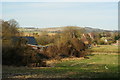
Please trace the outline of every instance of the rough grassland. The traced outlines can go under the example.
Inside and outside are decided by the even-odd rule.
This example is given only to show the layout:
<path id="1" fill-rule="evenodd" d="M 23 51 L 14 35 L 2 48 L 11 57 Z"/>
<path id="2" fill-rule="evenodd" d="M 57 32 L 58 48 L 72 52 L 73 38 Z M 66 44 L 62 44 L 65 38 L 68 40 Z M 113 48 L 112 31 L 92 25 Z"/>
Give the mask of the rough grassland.
<path id="1" fill-rule="evenodd" d="M 32 68 L 18 67 L 10 67 L 4 66 L 3 69 L 3 78 L 117 78 L 118 76 L 118 56 L 120 56 L 120 55 L 115 55 L 99 54 L 101 55 L 95 54 L 97 55 L 92 54 L 91 55 L 87 55 L 91 58 L 89 59 L 70 59 L 66 61 L 65 60 L 55 64 L 55 66 L 53 67 Z"/>
<path id="2" fill-rule="evenodd" d="M 119 47 L 120 49 L 120 46 L 114 45 L 98 45 L 98 47 L 94 47 L 90 49 L 94 52 L 99 52 L 112 53 L 119 53 L 120 52 Z"/>

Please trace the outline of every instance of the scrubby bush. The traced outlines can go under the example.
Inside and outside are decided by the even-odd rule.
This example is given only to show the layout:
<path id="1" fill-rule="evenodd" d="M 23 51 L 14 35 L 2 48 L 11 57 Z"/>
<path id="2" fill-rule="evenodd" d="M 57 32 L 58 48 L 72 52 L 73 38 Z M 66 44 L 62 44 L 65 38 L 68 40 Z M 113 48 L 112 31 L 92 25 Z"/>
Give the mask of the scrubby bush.
<path id="1" fill-rule="evenodd" d="M 13 36 L 19 36 L 19 32 L 18 33 L 17 26 L 18 25 L 15 21 L 11 21 L 9 22 L 3 22 L 3 33 L 2 38 L 3 42 L 2 49 L 3 47 L 2 53 L 3 65 L 7 65 L 24 66 L 45 66 L 45 64 L 44 60 L 51 58 L 58 59 L 64 57 L 72 57 L 70 56 L 78 57 L 85 56 L 86 51 L 85 53 L 87 47 L 86 46 L 79 38 L 81 38 L 81 30 L 75 27 L 67 27 L 63 32 L 58 34 L 54 36 L 48 36 L 48 34 L 47 33 L 43 33 L 42 35 L 38 37 L 38 35 L 36 38 L 39 43 L 39 44 L 44 45 L 50 44 L 52 43 L 53 45 L 43 48 L 43 50 L 41 49 L 33 50 L 31 46 L 26 45 L 26 40 L 21 38 L 19 39 L 17 43 L 13 42 L 12 39 Z M 6 33 L 6 29 L 9 28 L 8 31 L 8 33 Z M 14 35 L 16 32 L 18 35 Z M 10 32 L 10 36 L 9 34 Z"/>
<path id="2" fill-rule="evenodd" d="M 5 65 L 11 65 L 20 66 L 24 66 L 34 63 L 40 63 L 41 66 L 41 64 L 43 59 L 47 59 L 45 57 L 45 55 L 41 54 L 37 51 L 32 49 L 32 47 L 26 45 L 26 40 L 22 38 L 18 38 L 18 40 L 16 41 L 13 40 L 13 37 L 18 37 L 19 35 L 19 33 L 17 29 L 18 25 L 18 23 L 16 21 L 12 20 L 8 21 L 2 21 L 2 30 L 3 28 L 2 33 L 3 33 L 2 36 L 2 64 Z"/>
<path id="3" fill-rule="evenodd" d="M 2 60 L 3 58 L 2 62 L 3 60 L 3 65 L 19 65 L 17 66 L 21 65 L 25 65 L 29 62 L 27 61 L 31 61 L 29 59 L 25 60 L 27 55 L 28 58 L 30 58 L 30 56 L 32 52 L 31 52 L 27 54 L 28 50 L 27 48 L 29 47 L 25 46 L 22 46 L 18 45 L 20 46 L 16 45 L 13 45 L 12 43 L 11 47 L 8 43 L 8 45 L 3 44 L 4 46 L 2 48 Z M 28 57 L 28 55 L 29 55 L 29 56 Z"/>
<path id="4" fill-rule="evenodd" d="M 43 65 L 42 62 L 45 58 L 46 59 L 50 58 L 45 55 L 40 53 L 36 50 L 35 51 L 32 47 L 25 45 L 18 45 L 20 46 L 16 45 L 11 46 L 13 47 L 9 46 L 4 46 L 2 50 L 2 60 L 3 58 L 2 62 L 3 60 L 3 65 L 8 65 L 23 66 L 27 66 L 34 63 L 35 64 L 37 64 L 33 66 L 42 66 Z M 37 65 L 38 64 L 40 65 Z"/>
<path id="5" fill-rule="evenodd" d="M 102 40 L 99 40 L 98 43 L 100 45 L 104 45 L 106 43 Z"/>
<path id="6" fill-rule="evenodd" d="M 74 38 L 72 39 L 67 41 L 63 43 L 59 41 L 59 43 L 51 46 L 47 48 L 45 54 L 49 55 L 48 56 L 52 58 L 61 57 L 72 57 L 70 56 L 79 57 L 83 57 L 85 55 L 86 45 L 81 41 L 76 38 Z"/>
<path id="7" fill-rule="evenodd" d="M 60 34 L 59 38 L 56 39 L 54 43 L 55 44 L 51 46 L 46 49 L 46 54 L 53 58 L 58 57 L 58 56 L 61 57 L 71 57 L 72 56 L 77 57 L 84 56 L 85 55 L 85 51 L 87 47 L 86 46 L 82 41 L 78 39 L 78 35 L 80 39 L 81 34 L 78 34 L 79 30 L 77 30 L 77 29 L 72 27 L 71 29 L 71 27 L 69 28 L 64 30 L 63 33 Z"/>
<path id="8" fill-rule="evenodd" d="M 59 39 L 59 35 L 58 34 L 51 36 L 49 36 L 47 32 L 45 32 L 41 33 L 42 34 L 38 37 L 35 37 L 37 41 L 38 44 L 43 45 L 53 44 L 58 37 Z"/>

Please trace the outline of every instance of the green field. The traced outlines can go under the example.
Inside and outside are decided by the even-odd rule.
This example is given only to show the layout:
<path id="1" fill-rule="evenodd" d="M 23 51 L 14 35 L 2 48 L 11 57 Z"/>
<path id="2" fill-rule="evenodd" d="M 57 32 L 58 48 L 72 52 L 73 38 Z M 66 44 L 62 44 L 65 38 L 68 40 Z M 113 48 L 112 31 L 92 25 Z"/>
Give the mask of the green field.
<path id="1" fill-rule="evenodd" d="M 90 59 L 70 59 L 66 61 L 67 60 L 61 61 L 58 62 L 60 63 L 56 63 L 54 67 L 39 67 L 35 68 L 21 67 L 10 67 L 4 66 L 3 69 L 3 78 L 117 78 L 118 76 L 118 56 L 120 56 L 120 55 L 115 54 L 113 55 L 114 54 L 109 55 L 105 54 L 95 55 L 90 54 L 92 55 L 88 55 Z"/>
<path id="2" fill-rule="evenodd" d="M 118 68 L 119 67 L 120 67 L 118 64 L 118 57 L 120 57 L 120 55 L 118 53 L 118 46 L 110 45 L 99 45 L 99 47 L 94 47 L 90 49 L 93 51 L 92 54 L 86 55 L 90 58 L 89 59 L 79 58 L 66 58 L 59 61 L 53 61 L 50 63 L 54 66 L 50 67 L 20 67 L 4 66 L 3 67 L 3 78 L 118 78 L 118 73 L 119 75 Z M 112 54 L 113 53 L 115 54 Z"/>
<path id="3" fill-rule="evenodd" d="M 119 53 L 120 51 L 118 48 L 119 46 L 120 48 L 120 46 L 114 45 L 99 45 L 96 47 L 94 47 L 90 49 L 94 52 L 99 52 L 112 53 Z"/>

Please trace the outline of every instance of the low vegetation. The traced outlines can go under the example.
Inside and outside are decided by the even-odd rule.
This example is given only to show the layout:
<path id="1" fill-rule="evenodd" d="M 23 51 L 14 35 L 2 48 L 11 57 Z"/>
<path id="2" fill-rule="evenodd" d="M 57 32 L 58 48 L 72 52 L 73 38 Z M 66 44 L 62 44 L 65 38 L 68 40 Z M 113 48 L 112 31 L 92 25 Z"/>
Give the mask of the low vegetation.
<path id="1" fill-rule="evenodd" d="M 90 59 L 82 59 L 84 58 L 80 59 L 81 58 L 77 59 L 78 58 L 70 59 L 70 58 L 67 60 L 62 60 L 61 62 L 59 61 L 58 63 L 54 64 L 54 67 L 31 67 L 33 68 L 27 67 L 15 67 L 9 66 L 9 68 L 6 66 L 3 67 L 3 78 L 118 78 L 118 73 L 119 75 L 118 68 L 118 55 L 108 55 L 104 54 L 96 55 L 91 54 L 93 55 L 88 55 Z"/>
<path id="2" fill-rule="evenodd" d="M 113 43 L 115 44 L 117 39 L 118 41 L 120 34 L 119 36 L 116 32 L 115 34 L 111 34 L 108 32 L 99 33 L 99 32 L 94 34 L 84 33 L 85 32 L 83 29 L 79 29 L 76 27 L 70 26 L 65 28 L 63 31 L 52 36 L 50 36 L 46 33 L 42 33 L 39 37 L 37 33 L 34 34 L 37 41 L 39 45 L 43 45 L 48 47 L 40 48 L 39 46 L 36 50 L 29 46 L 27 44 L 25 39 L 20 38 L 16 44 L 12 39 L 15 35 L 15 37 L 21 36 L 18 30 L 18 23 L 14 20 L 12 20 L 8 21 L 2 21 L 2 34 L 3 32 L 2 39 L 2 44 L 3 42 L 2 48 L 2 52 L 3 74 L 3 78 L 117 78 L 119 73 L 118 70 L 119 65 L 118 64 L 118 56 L 120 56 L 120 55 L 116 54 L 119 53 L 118 46 L 116 45 L 112 45 Z M 116 53 L 114 54 L 108 54 L 110 53 Z"/>
<path id="3" fill-rule="evenodd" d="M 96 47 L 91 48 L 91 51 L 94 52 L 101 52 L 104 53 L 102 52 L 109 53 L 119 53 L 119 49 L 118 49 L 120 46 L 116 45 L 99 45 Z"/>
<path id="4" fill-rule="evenodd" d="M 85 52 L 87 48 L 87 47 L 84 42 L 82 42 L 79 38 L 81 37 L 81 33 L 84 32 L 80 29 L 75 28 L 77 27 L 69 27 L 65 28 L 63 32 L 58 34 L 54 36 L 49 36 L 45 33 L 47 32 L 43 32 L 40 37 L 35 36 L 40 45 L 44 45 L 53 44 L 47 47 L 49 48 L 45 48 L 41 50 L 40 49 L 34 50 L 28 46 L 27 46 L 26 42 L 28 41 L 22 38 L 18 38 L 20 39 L 17 41 L 13 39 L 13 37 L 17 37 L 20 36 L 20 35 L 17 29 L 18 28 L 18 24 L 15 20 L 11 20 L 9 21 L 2 21 L 2 26 L 3 28 L 2 33 L 3 31 L 2 39 L 3 43 L 2 48 L 3 48 L 2 53 L 3 61 L 3 65 L 7 65 L 22 66 L 35 65 L 39 64 L 38 66 L 42 65 L 43 61 L 43 59 L 54 59 L 52 58 L 58 59 L 66 57 L 72 57 L 70 56 L 79 57 L 85 56 Z M 6 33 L 6 30 L 8 30 L 8 33 Z M 43 65 L 45 66 L 44 63 Z"/>

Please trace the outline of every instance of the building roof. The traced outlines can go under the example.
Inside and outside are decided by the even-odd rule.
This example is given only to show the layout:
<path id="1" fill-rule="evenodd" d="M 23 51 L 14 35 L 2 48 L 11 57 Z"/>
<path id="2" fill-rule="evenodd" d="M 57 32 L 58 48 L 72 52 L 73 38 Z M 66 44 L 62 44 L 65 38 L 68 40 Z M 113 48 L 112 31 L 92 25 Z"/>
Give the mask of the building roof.
<path id="1" fill-rule="evenodd" d="M 20 36 L 22 37 L 12 37 L 13 42 L 18 42 L 21 38 L 25 39 L 27 44 L 36 45 L 37 45 L 37 42 L 35 38 L 34 37 L 30 37 L 26 36 L 28 37 L 24 36 Z"/>

